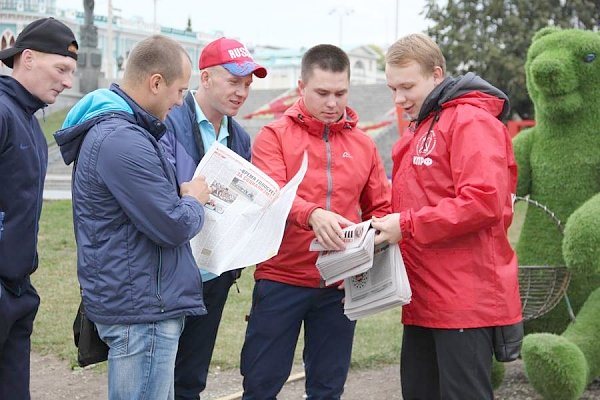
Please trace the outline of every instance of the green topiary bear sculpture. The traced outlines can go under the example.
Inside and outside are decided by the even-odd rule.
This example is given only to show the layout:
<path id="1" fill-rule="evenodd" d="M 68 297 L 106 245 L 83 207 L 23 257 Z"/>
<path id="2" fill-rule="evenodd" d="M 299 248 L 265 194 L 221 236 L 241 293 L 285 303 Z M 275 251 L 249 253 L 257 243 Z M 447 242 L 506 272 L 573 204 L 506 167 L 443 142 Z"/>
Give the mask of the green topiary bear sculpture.
<path id="1" fill-rule="evenodd" d="M 573 29 L 545 28 L 536 33 L 527 54 L 526 71 L 527 87 L 535 108 L 536 126 L 520 133 L 514 140 L 514 150 L 519 169 L 517 195 L 527 195 L 550 208 L 565 225 L 564 238 L 546 213 L 535 207 L 529 206 L 517 247 L 520 265 L 565 265 L 571 270 L 572 276 L 568 292 L 576 317 L 576 322 L 571 324 L 563 302 L 545 317 L 527 323 L 522 352 L 526 373 L 532 385 L 546 400 L 578 399 L 589 382 L 600 375 L 600 33 Z"/>

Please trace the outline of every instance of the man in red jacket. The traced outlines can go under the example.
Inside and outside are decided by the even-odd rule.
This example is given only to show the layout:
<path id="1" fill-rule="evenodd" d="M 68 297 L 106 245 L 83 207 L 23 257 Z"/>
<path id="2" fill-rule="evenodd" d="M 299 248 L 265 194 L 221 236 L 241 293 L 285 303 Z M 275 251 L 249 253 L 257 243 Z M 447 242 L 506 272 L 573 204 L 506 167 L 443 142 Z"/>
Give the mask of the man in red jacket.
<path id="1" fill-rule="evenodd" d="M 400 39 L 390 47 L 386 56 L 386 78 L 396 103 L 412 117 L 412 129 L 404 134 L 393 149 L 392 206 L 394 213 L 382 218 L 374 218 L 373 227 L 380 231 L 375 242 L 400 243 L 412 291 L 412 302 L 403 308 L 402 318 L 404 327 L 401 357 L 402 394 L 404 399 L 493 399 L 491 376 L 494 327 L 520 324 L 522 319 L 516 256 L 507 239 L 507 231 L 513 216 L 512 197 L 516 189 L 516 167 L 509 135 L 501 120 L 508 114 L 508 100 L 505 94 L 472 73 L 457 78 L 445 77 L 445 59 L 436 43 L 423 34 L 414 34 Z"/>
<path id="2" fill-rule="evenodd" d="M 347 106 L 350 72 L 349 58 L 341 49 L 331 45 L 318 45 L 308 50 L 302 58 L 300 86 L 301 97 L 280 119 L 264 127 L 254 141 L 252 161 L 282 186 L 299 170 L 305 151 L 308 155 L 308 170 L 299 188 L 288 218 L 288 223 L 278 255 L 256 267 L 253 301 L 241 357 L 241 371 L 244 376 L 244 399 L 274 399 L 289 376 L 300 329 L 303 324 L 305 344 L 303 356 L 306 373 L 306 392 L 309 399 L 340 399 L 349 368 L 355 324 L 344 315 L 342 302 L 343 292 L 338 284 L 326 288 L 315 265 L 318 253 L 309 251 L 309 242 L 315 238 L 330 249 L 343 249 L 343 242 L 340 238 L 342 227 L 390 212 L 390 190 L 380 157 L 372 140 L 357 128 L 357 114 Z"/>

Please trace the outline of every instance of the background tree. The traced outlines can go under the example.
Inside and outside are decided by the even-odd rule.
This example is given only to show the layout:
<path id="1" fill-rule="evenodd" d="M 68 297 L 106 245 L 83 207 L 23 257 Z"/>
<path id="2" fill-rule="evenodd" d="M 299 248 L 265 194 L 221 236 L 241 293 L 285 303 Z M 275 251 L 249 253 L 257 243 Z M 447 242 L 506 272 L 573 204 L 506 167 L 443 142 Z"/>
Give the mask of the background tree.
<path id="1" fill-rule="evenodd" d="M 536 31 L 550 25 L 566 28 L 597 29 L 600 21 L 600 0 L 449 0 L 444 3 L 437 0 L 427 0 L 424 10 L 427 18 L 434 22 L 426 31 L 440 46 L 446 58 L 448 73 L 458 75 L 470 71 L 475 72 L 505 92 L 510 97 L 513 114 L 525 119 L 533 118 L 533 107 L 526 90 L 524 66 L 527 50 Z"/>
<path id="2" fill-rule="evenodd" d="M 375 44 L 369 44 L 368 47 L 376 53 L 377 53 L 377 68 L 382 71 L 384 71 L 385 67 L 385 51 L 379 46 Z"/>

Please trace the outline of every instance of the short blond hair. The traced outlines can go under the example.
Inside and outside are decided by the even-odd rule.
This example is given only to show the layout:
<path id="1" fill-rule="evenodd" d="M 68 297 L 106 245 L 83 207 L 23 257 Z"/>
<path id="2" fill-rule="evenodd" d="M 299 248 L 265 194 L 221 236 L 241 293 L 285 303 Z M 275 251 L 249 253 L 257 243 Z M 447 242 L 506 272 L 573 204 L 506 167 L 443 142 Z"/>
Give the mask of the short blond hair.
<path id="1" fill-rule="evenodd" d="M 385 57 L 385 63 L 394 66 L 403 66 L 411 61 L 415 61 L 420 65 L 423 72 L 428 73 L 433 72 L 435 67 L 441 67 L 444 74 L 446 73 L 446 61 L 439 47 L 429 36 L 419 33 L 415 33 L 403 37 L 399 39 L 389 47 Z"/>

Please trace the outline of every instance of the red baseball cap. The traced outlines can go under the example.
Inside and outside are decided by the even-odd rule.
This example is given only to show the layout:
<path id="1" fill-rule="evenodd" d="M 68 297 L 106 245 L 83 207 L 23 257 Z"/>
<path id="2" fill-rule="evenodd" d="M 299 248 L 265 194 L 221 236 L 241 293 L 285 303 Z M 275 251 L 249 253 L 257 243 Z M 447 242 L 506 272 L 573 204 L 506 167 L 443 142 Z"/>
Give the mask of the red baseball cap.
<path id="1" fill-rule="evenodd" d="M 267 70 L 262 66 L 256 63 L 253 59 L 250 53 L 243 44 L 236 40 L 222 37 L 206 45 L 202 51 L 199 61 L 199 69 L 201 70 L 213 66 L 219 65 L 223 67 L 232 74 L 236 76 L 245 76 L 253 73 L 256 77 L 263 78 L 267 75 Z"/>

